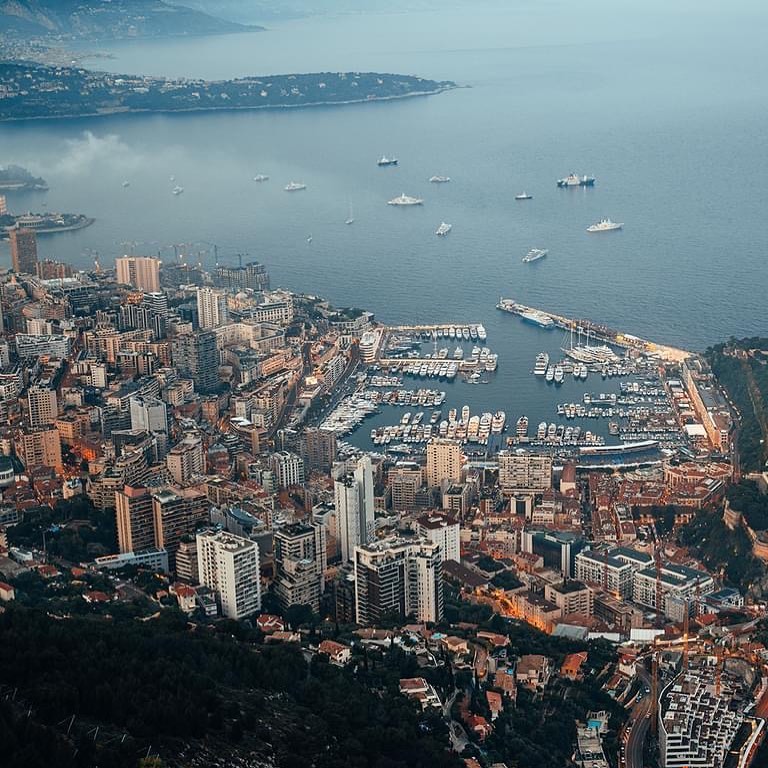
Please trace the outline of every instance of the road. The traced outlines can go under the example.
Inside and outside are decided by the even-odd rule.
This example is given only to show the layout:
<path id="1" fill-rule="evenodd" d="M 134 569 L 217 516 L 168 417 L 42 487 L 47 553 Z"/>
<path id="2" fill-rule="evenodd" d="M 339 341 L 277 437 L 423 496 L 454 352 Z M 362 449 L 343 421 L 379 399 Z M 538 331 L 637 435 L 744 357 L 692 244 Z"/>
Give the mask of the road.
<path id="1" fill-rule="evenodd" d="M 633 706 L 630 717 L 631 729 L 627 731 L 627 737 L 624 749 L 625 757 L 624 762 L 625 768 L 643 768 L 643 752 L 650 725 L 650 720 L 647 716 L 651 709 L 651 694 L 644 694 L 642 699 Z M 640 661 L 637 666 L 638 678 L 643 689 L 651 687 L 651 677 Z"/>

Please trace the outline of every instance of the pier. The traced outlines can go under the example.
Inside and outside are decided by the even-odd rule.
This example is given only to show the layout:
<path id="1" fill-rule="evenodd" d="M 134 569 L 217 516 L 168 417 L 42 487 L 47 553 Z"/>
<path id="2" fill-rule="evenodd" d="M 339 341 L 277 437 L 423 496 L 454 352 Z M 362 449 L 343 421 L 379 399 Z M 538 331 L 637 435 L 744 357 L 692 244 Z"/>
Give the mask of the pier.
<path id="1" fill-rule="evenodd" d="M 690 352 L 670 346 L 664 345 L 613 329 L 607 326 L 584 319 L 573 319 L 544 310 L 520 304 L 512 299 L 501 298 L 496 307 L 503 311 L 521 316 L 527 313 L 534 313 L 550 318 L 554 325 L 567 331 L 587 333 L 589 338 L 607 343 L 625 349 L 633 349 L 648 355 L 658 357 L 667 362 L 679 363 L 692 356 Z"/>

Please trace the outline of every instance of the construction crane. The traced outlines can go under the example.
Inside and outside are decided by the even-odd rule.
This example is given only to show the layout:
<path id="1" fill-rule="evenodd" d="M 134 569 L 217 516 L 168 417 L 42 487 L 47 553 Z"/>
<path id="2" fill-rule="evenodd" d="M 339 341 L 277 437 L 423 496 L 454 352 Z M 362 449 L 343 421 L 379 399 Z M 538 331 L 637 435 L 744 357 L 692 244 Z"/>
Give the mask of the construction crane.
<path id="1" fill-rule="evenodd" d="M 686 598 L 683 621 L 683 652 L 682 665 L 684 670 L 688 670 L 689 639 L 689 625 L 690 601 Z"/>
<path id="2" fill-rule="evenodd" d="M 654 735 L 657 735 L 658 725 L 659 687 L 658 652 L 656 649 L 652 656 L 652 674 L 651 697 L 651 708 L 650 712 L 651 724 L 651 730 Z"/>

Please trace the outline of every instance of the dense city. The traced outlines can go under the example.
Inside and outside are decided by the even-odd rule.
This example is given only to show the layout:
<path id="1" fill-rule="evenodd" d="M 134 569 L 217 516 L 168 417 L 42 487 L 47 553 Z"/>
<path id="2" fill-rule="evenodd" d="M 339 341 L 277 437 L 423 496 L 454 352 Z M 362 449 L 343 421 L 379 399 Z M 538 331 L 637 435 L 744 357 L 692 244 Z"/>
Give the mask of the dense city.
<path id="1" fill-rule="evenodd" d="M 620 394 L 557 407 L 563 419 L 615 418 L 608 436 L 588 440 L 553 423 L 529 434 L 527 419 L 509 425 L 503 412 L 471 416 L 454 408 L 443 417 L 441 382 L 458 377 L 471 384 L 501 365 L 479 324 L 386 327 L 365 310 L 333 307 L 321 298 L 272 288 L 266 265 L 251 260 L 204 270 L 179 253 L 173 261 L 130 253 L 85 272 L 46 257 L 47 240 L 17 225 L 9 230 L 13 268 L 3 273 L 0 390 L 0 608 L 6 637 L 23 637 L 24 609 L 39 609 L 60 622 L 93 633 L 95 619 L 129 617 L 150 627 L 180 616 L 184 630 L 243 638 L 276 668 L 287 658 L 354 676 L 379 673 L 378 684 L 403 704 L 444 765 L 573 765 L 584 767 L 758 766 L 768 707 L 768 635 L 762 586 L 768 555 L 768 476 L 738 463 L 739 410 L 719 384 L 706 358 L 601 331 L 604 344 L 569 346 L 563 366 L 576 377 L 619 378 Z M 474 347 L 471 356 L 427 352 L 457 337 Z M 105 759 L 94 712 L 80 735 Z M 168 744 L 140 740 L 139 748 L 174 765 Z M 385 408 L 395 414 L 393 426 L 369 430 L 364 421 Z M 253 748 L 237 754 L 237 765 L 275 765 Z M 74 713 L 57 726 L 60 739 L 74 738 L 79 727 Z M 409 389 L 408 379 L 426 377 L 430 388 Z M 712 549 L 730 538 L 735 556 Z M 354 445 L 371 430 L 372 451 Z M 191 744 L 199 731 L 176 731 Z M 300 657 L 280 657 L 284 645 Z M 734 360 L 749 353 L 725 350 Z"/>

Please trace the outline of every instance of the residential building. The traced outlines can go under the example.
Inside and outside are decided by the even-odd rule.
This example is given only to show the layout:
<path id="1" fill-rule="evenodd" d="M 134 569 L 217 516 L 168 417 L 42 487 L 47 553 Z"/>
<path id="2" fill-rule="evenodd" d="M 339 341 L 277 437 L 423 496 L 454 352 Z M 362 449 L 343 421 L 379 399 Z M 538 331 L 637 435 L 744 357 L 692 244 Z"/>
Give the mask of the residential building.
<path id="1" fill-rule="evenodd" d="M 205 494 L 192 489 L 168 489 L 153 492 L 152 498 L 155 536 L 155 547 L 168 550 L 171 569 L 176 570 L 176 554 L 183 537 L 195 532 L 197 528 L 208 521 L 209 502 Z"/>
<path id="2" fill-rule="evenodd" d="M 337 446 L 336 436 L 334 432 L 316 427 L 308 427 L 304 432 L 302 438 L 302 454 L 307 472 L 315 470 L 329 472 L 336 458 Z"/>
<path id="3" fill-rule="evenodd" d="M 35 429 L 22 429 L 16 437 L 15 444 L 17 454 L 27 470 L 40 466 L 61 469 L 63 465 L 61 451 L 61 444 L 58 431 L 52 426 Z"/>
<path id="4" fill-rule="evenodd" d="M 200 329 L 212 329 L 224 325 L 228 320 L 227 299 L 226 292 L 206 287 L 197 288 L 197 298 L 198 320 Z"/>
<path id="5" fill-rule="evenodd" d="M 681 565 L 667 562 L 661 564 L 657 575 L 657 568 L 653 565 L 635 572 L 633 586 L 633 600 L 637 603 L 661 612 L 671 620 L 682 621 L 687 610 L 690 616 L 695 601 L 715 591 L 714 579 L 708 573 Z M 660 583 L 662 605 L 657 607 L 657 576 Z"/>
<path id="6" fill-rule="evenodd" d="M 199 572 L 197 556 L 197 544 L 196 537 L 188 536 L 190 537 L 183 537 L 179 543 L 176 555 L 176 577 L 181 580 L 191 584 L 195 584 L 199 583 Z"/>
<path id="7" fill-rule="evenodd" d="M 36 384 L 29 387 L 27 396 L 29 411 L 29 424 L 33 429 L 54 424 L 57 418 L 58 412 L 58 407 L 56 390 L 51 387 L 44 384 Z"/>
<path id="8" fill-rule="evenodd" d="M 274 583 L 275 593 L 284 608 L 293 605 L 308 605 L 317 613 L 320 608 L 320 600 L 325 588 L 326 552 L 325 529 L 321 524 L 312 523 L 308 525 L 298 523 L 279 527 L 274 533 L 273 544 L 276 573 Z"/>
<path id="9" fill-rule="evenodd" d="M 417 496 L 423 482 L 422 467 L 415 462 L 407 461 L 398 461 L 395 466 L 388 471 L 388 480 L 391 497 L 391 508 L 396 512 L 409 512 L 416 509 Z"/>
<path id="10" fill-rule="evenodd" d="M 500 451 L 498 456 L 499 470 L 499 485 L 504 494 L 511 494 L 523 492 L 537 492 L 549 489 L 552 485 L 552 460 L 551 456 L 533 454 L 521 450 L 511 451 Z"/>
<path id="11" fill-rule="evenodd" d="M 169 451 L 166 457 L 166 465 L 176 483 L 183 486 L 189 483 L 196 477 L 204 473 L 204 452 L 201 438 L 196 433 L 188 433 L 182 440 Z"/>
<path id="12" fill-rule="evenodd" d="M 563 617 L 576 614 L 588 617 L 594 614 L 594 593 L 587 585 L 575 580 L 566 580 L 560 583 L 545 585 L 544 593 L 545 599 L 555 604 L 561 609 Z"/>
<path id="13" fill-rule="evenodd" d="M 438 622 L 443 616 L 442 556 L 439 546 L 431 542 L 392 538 L 354 547 L 355 598 L 356 620 L 358 624 L 377 625 L 384 616 L 396 615 L 402 618 L 412 616 L 419 622 Z"/>
<path id="14" fill-rule="evenodd" d="M 275 476 L 277 482 L 278 488 L 283 489 L 295 486 L 300 486 L 305 482 L 304 461 L 299 455 L 286 451 L 280 451 L 271 455 L 270 460 L 270 466 Z"/>
<path id="15" fill-rule="evenodd" d="M 210 588 L 216 594 L 223 616 L 237 620 L 250 616 L 259 611 L 261 606 L 260 565 L 258 543 L 223 531 L 205 531 L 197 534 L 198 567 L 201 584 Z"/>
<path id="16" fill-rule="evenodd" d="M 615 596 L 625 599 L 632 599 L 635 571 L 647 567 L 653 562 L 653 558 L 647 554 L 626 548 L 607 548 L 599 550 L 586 550 L 579 552 L 575 559 L 575 575 L 578 580 L 589 584 L 598 585 Z"/>
<path id="17" fill-rule="evenodd" d="M 119 549 L 121 553 L 134 552 L 155 547 L 155 535 L 152 496 L 146 487 L 125 485 L 122 489 L 115 492 L 115 499 L 116 519 Z"/>
<path id="18" fill-rule="evenodd" d="M 157 433 L 167 434 L 168 430 L 167 404 L 159 398 L 147 396 L 134 396 L 130 400 L 131 429 Z"/>
<path id="19" fill-rule="evenodd" d="M 71 341 L 69 337 L 61 335 L 51 335 L 37 336 L 17 333 L 14 338 L 17 354 L 22 360 L 46 356 L 61 359 L 69 357 Z"/>
<path id="20" fill-rule="evenodd" d="M 445 438 L 434 438 L 427 443 L 426 456 L 426 464 L 425 481 L 428 487 L 440 487 L 443 483 L 454 484 L 461 484 L 462 460 L 461 448 L 458 442 Z"/>
<path id="21" fill-rule="evenodd" d="M 133 256 L 116 257 L 116 278 L 118 283 L 131 286 L 147 292 L 160 292 L 160 278 L 159 274 L 161 263 L 159 259 L 151 257 Z"/>
<path id="22" fill-rule="evenodd" d="M 172 346 L 172 354 L 174 363 L 180 373 L 188 375 L 194 381 L 195 389 L 202 394 L 208 394 L 216 392 L 219 388 L 220 383 L 218 371 L 220 357 L 216 342 L 216 334 L 208 329 L 197 333 L 184 333 L 175 337 Z"/>
<path id="23" fill-rule="evenodd" d="M 14 272 L 26 274 L 35 275 L 37 271 L 38 256 L 37 255 L 37 241 L 36 234 L 34 230 L 15 227 L 8 232 L 10 243 L 12 267 Z"/>
<path id="24" fill-rule="evenodd" d="M 342 562 L 351 562 L 354 557 L 355 547 L 366 544 L 372 539 L 374 530 L 374 493 L 372 464 L 369 456 L 365 455 L 356 460 L 354 470 L 345 472 L 334 481 L 334 494 L 336 511 L 337 533 L 336 538 L 340 545 Z"/>
<path id="25" fill-rule="evenodd" d="M 443 562 L 450 561 L 460 562 L 460 526 L 458 520 L 448 515 L 435 513 L 431 513 L 418 518 L 416 526 L 419 536 L 440 546 Z"/>
<path id="26" fill-rule="evenodd" d="M 216 266 L 213 275 L 214 284 L 219 287 L 242 291 L 251 290 L 255 292 L 261 292 L 268 291 L 270 286 L 269 276 L 264 265 L 254 261 L 241 266 Z"/>

